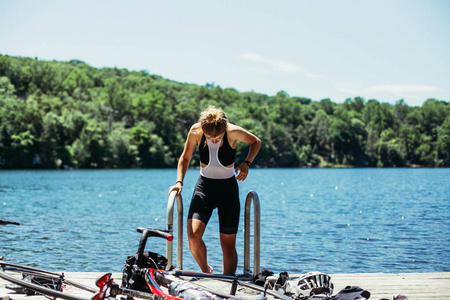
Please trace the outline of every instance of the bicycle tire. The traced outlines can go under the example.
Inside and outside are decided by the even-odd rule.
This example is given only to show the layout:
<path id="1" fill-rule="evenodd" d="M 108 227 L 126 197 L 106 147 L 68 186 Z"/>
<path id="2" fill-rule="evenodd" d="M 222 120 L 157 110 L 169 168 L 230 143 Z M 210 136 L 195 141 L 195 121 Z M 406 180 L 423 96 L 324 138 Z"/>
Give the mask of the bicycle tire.
<path id="1" fill-rule="evenodd" d="M 73 281 L 65 279 L 63 274 L 48 271 L 31 267 L 11 263 L 0 261 L 0 278 L 19 286 L 29 291 L 51 297 L 72 300 L 89 300 L 97 291 L 97 290 Z M 40 282 L 45 281 L 49 281 L 58 281 L 65 287 L 60 291 L 54 288 L 47 287 Z M 63 292 L 64 288 L 66 291 L 68 287 L 77 289 L 90 296 L 85 297 L 72 294 L 68 292 Z"/>

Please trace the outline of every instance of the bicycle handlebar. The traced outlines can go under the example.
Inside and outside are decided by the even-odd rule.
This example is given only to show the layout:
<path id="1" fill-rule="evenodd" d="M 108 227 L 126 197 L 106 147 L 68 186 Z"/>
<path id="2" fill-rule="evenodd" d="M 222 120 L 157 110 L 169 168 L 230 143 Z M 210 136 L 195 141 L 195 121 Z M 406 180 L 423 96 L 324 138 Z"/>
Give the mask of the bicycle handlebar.
<path id="1" fill-rule="evenodd" d="M 166 230 L 156 229 L 152 229 L 148 228 L 138 227 L 137 230 L 137 232 L 141 233 L 147 237 L 154 236 L 163 238 L 169 241 L 171 241 L 173 240 L 173 236 Z"/>
<path id="2" fill-rule="evenodd" d="M 154 229 L 138 227 L 136 231 L 142 234 L 140 239 L 138 248 L 137 265 L 139 266 L 143 257 L 144 250 L 147 242 L 148 237 L 154 236 L 163 238 L 169 241 L 173 241 L 173 236 L 167 231 L 166 230 Z"/>

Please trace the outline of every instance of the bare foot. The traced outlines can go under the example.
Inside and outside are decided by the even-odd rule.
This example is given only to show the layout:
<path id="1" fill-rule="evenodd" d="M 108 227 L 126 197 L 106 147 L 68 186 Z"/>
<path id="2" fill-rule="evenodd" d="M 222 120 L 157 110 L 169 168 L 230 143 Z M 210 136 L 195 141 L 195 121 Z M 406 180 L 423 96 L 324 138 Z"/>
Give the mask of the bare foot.
<path id="1" fill-rule="evenodd" d="M 213 272 L 213 268 L 212 267 L 208 265 L 209 271 L 206 273 L 212 274 Z"/>
<path id="2" fill-rule="evenodd" d="M 202 272 L 206 274 L 212 274 L 213 272 L 213 268 L 209 265 L 207 265 L 206 271 L 205 269 L 201 269 Z"/>

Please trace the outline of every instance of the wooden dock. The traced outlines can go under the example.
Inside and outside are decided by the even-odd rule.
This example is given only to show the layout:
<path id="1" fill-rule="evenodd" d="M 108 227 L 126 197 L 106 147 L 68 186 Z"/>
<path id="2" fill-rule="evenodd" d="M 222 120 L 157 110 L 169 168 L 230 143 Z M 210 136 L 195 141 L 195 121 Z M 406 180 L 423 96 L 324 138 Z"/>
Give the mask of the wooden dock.
<path id="1" fill-rule="evenodd" d="M 346 286 L 359 286 L 371 293 L 370 299 L 379 299 L 383 298 L 392 299 L 393 295 L 401 294 L 406 296 L 410 300 L 446 300 L 450 299 L 450 272 L 442 273 L 400 273 L 396 274 L 378 273 L 333 274 L 330 275 L 335 287 L 334 294 L 338 293 L 342 289 Z M 43 300 L 48 299 L 42 296 L 26 296 L 21 294 L 17 294 L 11 290 L 4 287 L 10 283 L 0 279 L 0 300 Z M 95 288 L 95 280 L 105 273 L 83 272 L 66 272 L 65 275 L 67 279 L 79 282 Z M 114 273 L 113 277 L 117 284 L 121 282 L 121 273 Z"/>

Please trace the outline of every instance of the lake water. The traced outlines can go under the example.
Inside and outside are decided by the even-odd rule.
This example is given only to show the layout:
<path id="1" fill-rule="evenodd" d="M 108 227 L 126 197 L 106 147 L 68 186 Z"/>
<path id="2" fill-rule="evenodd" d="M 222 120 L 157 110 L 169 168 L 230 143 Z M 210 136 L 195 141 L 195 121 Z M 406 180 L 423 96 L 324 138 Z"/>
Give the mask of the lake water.
<path id="1" fill-rule="evenodd" d="M 243 204 L 248 191 L 253 190 L 258 193 L 261 203 L 261 267 L 277 272 L 302 273 L 317 271 L 328 273 L 385 272 L 450 272 L 450 169 L 251 169 L 248 180 L 239 184 L 241 199 L 241 220 L 237 244 L 240 273 L 243 266 Z M 176 170 L 77 170 L 73 171 L 0 171 L 0 218 L 20 222 L 21 226 L 0 226 L 0 255 L 9 261 L 53 270 L 68 271 L 80 271 L 121 272 L 126 258 L 136 251 L 140 235 L 135 230 L 137 226 L 166 229 L 167 190 L 176 180 Z M 213 215 L 204 237 L 208 250 L 209 262 L 217 271 L 221 271 L 221 252 L 219 241 L 217 213 Z M 188 170 L 183 191 L 184 223 L 193 189 L 198 176 L 198 170 Z M 199 271 L 188 249 L 186 232 L 184 238 L 184 269 Z M 165 240 L 150 238 L 147 249 L 165 254 Z"/>

